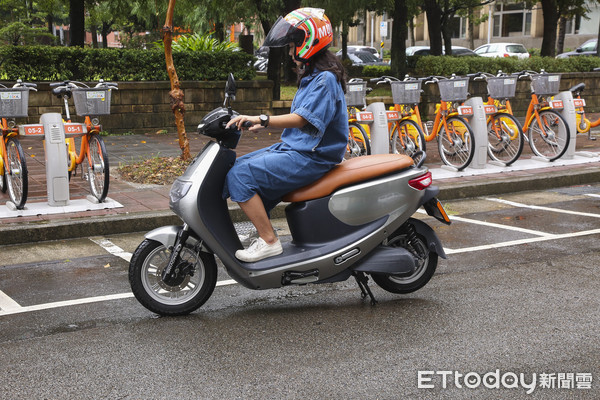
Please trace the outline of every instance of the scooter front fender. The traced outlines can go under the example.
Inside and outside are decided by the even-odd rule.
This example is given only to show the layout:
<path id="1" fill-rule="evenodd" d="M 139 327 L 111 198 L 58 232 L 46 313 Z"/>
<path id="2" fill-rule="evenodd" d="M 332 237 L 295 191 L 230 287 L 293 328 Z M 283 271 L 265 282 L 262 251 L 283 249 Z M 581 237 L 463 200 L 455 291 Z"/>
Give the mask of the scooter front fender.
<path id="1" fill-rule="evenodd" d="M 175 243 L 178 232 L 182 229 L 182 226 L 164 226 L 155 229 L 145 234 L 145 239 L 153 240 L 161 243 L 168 249 L 173 247 Z M 200 241 L 191 231 L 187 242 L 194 246 Z M 203 243 L 201 250 L 206 252 L 210 252 Z"/>

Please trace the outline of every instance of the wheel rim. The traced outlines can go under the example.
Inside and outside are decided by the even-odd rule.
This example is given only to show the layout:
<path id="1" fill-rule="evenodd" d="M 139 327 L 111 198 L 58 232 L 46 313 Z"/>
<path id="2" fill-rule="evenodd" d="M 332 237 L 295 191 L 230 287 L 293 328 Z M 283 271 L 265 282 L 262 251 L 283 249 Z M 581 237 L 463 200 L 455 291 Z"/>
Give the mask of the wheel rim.
<path id="1" fill-rule="evenodd" d="M 360 131 L 354 127 L 350 125 L 349 132 L 349 136 L 346 150 L 345 159 L 353 158 L 365 155 L 367 154 L 367 150 L 365 142 L 364 143 L 365 139 Z"/>
<path id="2" fill-rule="evenodd" d="M 543 123 L 541 128 L 535 119 L 530 128 L 530 134 L 529 136 L 531 148 L 536 155 L 553 160 L 559 158 L 566 150 L 568 138 L 567 128 L 562 119 L 556 114 L 548 112 L 544 113 L 540 113 L 540 119 Z"/>
<path id="3" fill-rule="evenodd" d="M 166 284 L 161 277 L 162 272 L 168 264 L 171 252 L 163 246 L 159 246 L 150 253 L 145 259 L 141 269 L 141 281 L 146 293 L 156 301 L 166 305 L 179 305 L 187 302 L 201 291 L 205 281 L 204 264 L 199 256 L 187 247 L 182 250 L 181 255 L 182 262 L 189 263 L 193 266 L 192 274 L 187 274 L 179 280 L 177 285 L 171 286 Z"/>
<path id="4" fill-rule="evenodd" d="M 107 160 L 105 160 L 105 154 L 102 150 L 102 147 L 97 137 L 92 136 L 89 143 L 89 155 L 91 164 L 88 169 L 88 177 L 92 194 L 100 201 L 103 201 L 106 195 L 106 191 L 105 187 L 106 181 L 107 167 L 106 169 Z"/>
<path id="5" fill-rule="evenodd" d="M 419 247 L 421 252 L 427 256 L 422 259 L 419 259 L 414 272 L 408 276 L 398 276 L 391 275 L 387 278 L 394 283 L 405 285 L 410 284 L 418 280 L 426 271 L 426 267 L 429 261 L 429 252 L 423 241 L 419 238 L 417 238 L 415 245 Z M 407 249 L 411 248 L 406 235 L 400 235 L 390 240 L 386 245 L 390 247 L 401 247 Z"/>
<path id="6" fill-rule="evenodd" d="M 6 181 L 10 197 L 18 209 L 21 208 L 24 203 L 27 187 L 26 181 L 27 177 L 27 170 L 23 156 L 18 144 L 15 140 L 9 140 L 7 144 L 7 158 L 8 164 L 5 168 Z"/>
<path id="7" fill-rule="evenodd" d="M 439 151 L 442 159 L 445 164 L 461 169 L 467 166 L 471 160 L 472 156 L 472 141 L 470 133 L 466 125 L 459 120 L 454 119 L 446 121 L 449 131 L 448 134 L 443 127 L 438 136 Z"/>
<path id="8" fill-rule="evenodd" d="M 511 118 L 504 116 L 497 116 L 492 119 L 488 125 L 488 155 L 494 160 L 508 164 L 514 162 L 519 156 L 522 150 L 522 134 L 518 125 Z"/>

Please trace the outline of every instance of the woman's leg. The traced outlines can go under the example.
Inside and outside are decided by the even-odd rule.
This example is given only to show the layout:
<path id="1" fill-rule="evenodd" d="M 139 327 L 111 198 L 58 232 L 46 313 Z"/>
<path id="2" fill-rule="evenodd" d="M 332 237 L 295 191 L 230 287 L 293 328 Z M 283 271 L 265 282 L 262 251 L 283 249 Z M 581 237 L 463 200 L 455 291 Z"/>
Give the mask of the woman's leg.
<path id="1" fill-rule="evenodd" d="M 277 240 L 273 228 L 265 208 L 262 200 L 258 194 L 256 194 L 247 201 L 238 203 L 255 227 L 260 237 L 268 244 L 274 244 Z"/>

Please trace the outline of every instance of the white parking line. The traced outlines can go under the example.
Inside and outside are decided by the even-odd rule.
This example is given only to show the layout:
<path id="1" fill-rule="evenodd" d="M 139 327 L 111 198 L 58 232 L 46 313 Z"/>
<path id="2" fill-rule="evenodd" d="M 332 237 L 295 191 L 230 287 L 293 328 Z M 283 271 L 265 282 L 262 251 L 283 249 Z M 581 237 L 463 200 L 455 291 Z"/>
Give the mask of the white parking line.
<path id="1" fill-rule="evenodd" d="M 586 196 L 600 198 L 600 194 L 585 194 Z"/>
<path id="2" fill-rule="evenodd" d="M 552 234 L 540 231 L 527 229 L 513 226 L 505 225 L 483 221 L 460 217 L 456 216 L 452 216 L 451 219 L 453 221 L 459 221 L 477 225 L 480 225 L 497 228 L 509 230 L 545 237 L 548 236 L 552 236 Z"/>
<path id="3" fill-rule="evenodd" d="M 17 310 L 22 308 L 19 304 L 0 290 L 0 313 L 1 313 L 5 311 Z"/>
<path id="4" fill-rule="evenodd" d="M 541 206 L 531 205 L 510 201 L 502 199 L 494 198 L 484 198 L 487 200 L 505 204 L 510 205 L 516 207 L 547 211 L 559 213 L 569 214 L 573 215 L 591 217 L 596 218 L 600 218 L 600 214 L 588 213 L 579 212 L 570 210 L 566 210 L 557 208 L 553 208 Z"/>

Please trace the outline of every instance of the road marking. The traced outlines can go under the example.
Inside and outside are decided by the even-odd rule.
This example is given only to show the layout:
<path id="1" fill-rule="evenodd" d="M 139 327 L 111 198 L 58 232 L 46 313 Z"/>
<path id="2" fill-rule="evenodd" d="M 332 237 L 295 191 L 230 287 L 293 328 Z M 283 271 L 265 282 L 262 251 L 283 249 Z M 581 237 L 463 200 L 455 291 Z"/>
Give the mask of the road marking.
<path id="1" fill-rule="evenodd" d="M 108 239 L 101 237 L 91 237 L 90 240 L 99 245 L 109 253 L 119 257 L 129 262 L 133 253 L 127 252 L 118 246 L 117 246 Z"/>
<path id="2" fill-rule="evenodd" d="M 452 216 L 450 219 L 454 221 L 459 221 L 479 225 L 509 230 L 545 237 L 548 236 L 553 236 L 553 234 L 548 233 L 540 231 L 527 229 L 513 226 L 505 225 L 483 221 L 476 220 L 468 218 L 460 217 L 456 216 Z"/>
<path id="3" fill-rule="evenodd" d="M 586 196 L 600 198 L 600 194 L 585 194 Z"/>
<path id="4" fill-rule="evenodd" d="M 443 248 L 447 254 L 454 254 L 472 252 L 514 246 L 523 244 L 562 239 L 568 239 L 581 236 L 593 235 L 600 234 L 600 229 L 596 229 L 592 230 L 561 234 L 548 235 L 541 237 L 536 237 L 532 238 L 509 241 L 486 245 L 476 246 L 458 249 L 451 249 Z"/>
<path id="5" fill-rule="evenodd" d="M 15 301 L 7 295 L 2 291 L 0 289 L 0 313 L 15 310 L 21 309 L 22 307 Z"/>
<path id="6" fill-rule="evenodd" d="M 509 205 L 516 207 L 526 208 L 538 210 L 548 211 L 567 214 L 597 218 L 600 218 L 600 214 L 586 213 L 574 211 L 548 207 L 524 204 L 507 200 L 494 198 L 483 198 L 486 200 L 492 201 Z"/>
<path id="7" fill-rule="evenodd" d="M 133 297 L 133 293 L 120 293 L 122 294 L 117 294 L 93 297 L 71 300 L 48 303 L 22 307 L 11 309 L 4 309 L 0 310 L 0 316 L 36 311 L 78 305 L 111 300 L 123 299 Z"/>

